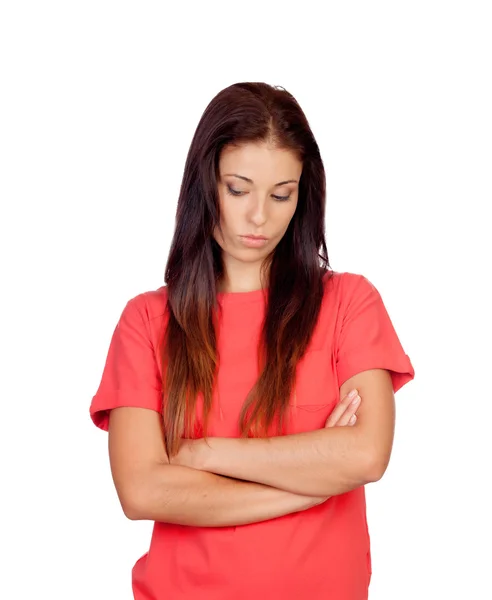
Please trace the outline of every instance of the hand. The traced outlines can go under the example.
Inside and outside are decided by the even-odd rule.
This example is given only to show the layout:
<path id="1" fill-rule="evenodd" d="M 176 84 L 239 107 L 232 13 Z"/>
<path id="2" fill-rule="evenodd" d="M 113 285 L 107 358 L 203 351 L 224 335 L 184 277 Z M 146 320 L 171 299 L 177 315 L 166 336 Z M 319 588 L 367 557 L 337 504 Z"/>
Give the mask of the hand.
<path id="1" fill-rule="evenodd" d="M 197 469 L 200 469 L 202 452 L 204 445 L 204 438 L 194 439 L 189 439 L 183 438 L 180 443 L 180 447 L 176 455 L 170 458 L 170 464 L 173 465 L 184 466 Z"/>
<path id="2" fill-rule="evenodd" d="M 357 400 L 355 404 L 352 401 L 347 395 L 337 404 L 328 418 L 325 425 L 325 428 L 337 426 L 351 426 L 355 424 L 357 419 L 356 411 L 360 405 L 361 399 L 359 395 L 355 396 Z"/>

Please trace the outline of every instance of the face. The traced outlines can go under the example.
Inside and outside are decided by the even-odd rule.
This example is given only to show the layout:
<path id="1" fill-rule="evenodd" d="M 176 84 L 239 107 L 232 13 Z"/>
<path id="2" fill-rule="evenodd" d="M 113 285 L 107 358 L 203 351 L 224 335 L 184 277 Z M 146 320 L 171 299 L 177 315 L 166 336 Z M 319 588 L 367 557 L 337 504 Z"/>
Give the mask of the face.
<path id="1" fill-rule="evenodd" d="M 276 148 L 266 143 L 224 147 L 220 157 L 219 168 L 218 190 L 223 238 L 217 227 L 213 236 L 222 249 L 224 264 L 230 281 L 234 281 L 234 270 L 244 273 L 249 280 L 253 279 L 253 271 L 259 271 L 262 262 L 274 249 L 282 238 L 296 210 L 298 199 L 298 188 L 302 170 L 302 163 L 293 152 Z M 256 242 L 243 238 L 249 235 L 267 237 L 266 241 Z"/>

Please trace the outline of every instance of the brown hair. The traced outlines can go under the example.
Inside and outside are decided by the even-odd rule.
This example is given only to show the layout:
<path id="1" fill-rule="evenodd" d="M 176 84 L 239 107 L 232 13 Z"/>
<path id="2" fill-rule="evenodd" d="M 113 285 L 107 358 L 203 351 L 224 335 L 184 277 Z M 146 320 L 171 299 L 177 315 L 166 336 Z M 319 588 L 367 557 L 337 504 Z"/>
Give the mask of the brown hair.
<path id="1" fill-rule="evenodd" d="M 296 210 L 282 239 L 262 265 L 261 278 L 269 267 L 267 302 L 258 353 L 259 378 L 245 400 L 239 423 L 242 436 L 262 436 L 276 418 L 280 433 L 295 378 L 296 364 L 305 352 L 318 318 L 324 291 L 323 278 L 329 267 L 324 231 L 325 201 L 325 173 L 319 149 L 304 113 L 293 96 L 283 88 L 259 82 L 235 83 L 221 91 L 210 102 L 199 121 L 187 157 L 178 200 L 174 233 L 166 268 L 168 323 L 162 339 L 161 355 L 165 385 L 163 396 L 163 422 L 168 456 L 175 456 L 181 437 L 191 437 L 197 394 L 203 393 L 204 438 L 206 434 L 219 361 L 216 344 L 219 315 L 217 304 L 217 283 L 224 274 L 221 249 L 212 235 L 215 227 L 220 228 L 217 182 L 220 152 L 226 145 L 269 141 L 279 148 L 294 151 L 303 164 Z"/>

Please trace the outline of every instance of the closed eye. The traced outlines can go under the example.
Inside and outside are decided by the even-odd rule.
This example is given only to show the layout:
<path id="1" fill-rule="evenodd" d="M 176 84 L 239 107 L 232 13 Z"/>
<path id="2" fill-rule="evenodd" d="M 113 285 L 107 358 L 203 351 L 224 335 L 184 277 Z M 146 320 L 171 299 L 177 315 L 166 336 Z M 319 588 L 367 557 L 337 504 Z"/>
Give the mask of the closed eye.
<path id="1" fill-rule="evenodd" d="M 229 186 L 227 186 L 228 193 L 235 196 L 239 196 L 245 193 L 246 192 L 239 191 L 234 189 Z"/>
<path id="2" fill-rule="evenodd" d="M 227 186 L 227 193 L 234 196 L 240 196 L 246 194 L 247 192 L 240 191 L 234 189 L 228 185 Z M 282 196 L 274 195 L 272 194 L 273 199 L 274 198 L 278 201 L 286 201 L 290 199 L 290 195 L 286 196 Z"/>

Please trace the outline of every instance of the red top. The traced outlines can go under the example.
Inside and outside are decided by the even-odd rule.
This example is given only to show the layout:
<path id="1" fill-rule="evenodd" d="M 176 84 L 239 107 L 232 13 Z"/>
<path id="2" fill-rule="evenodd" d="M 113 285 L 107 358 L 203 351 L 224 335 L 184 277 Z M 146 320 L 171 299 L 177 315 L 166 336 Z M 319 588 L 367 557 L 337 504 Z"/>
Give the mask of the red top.
<path id="1" fill-rule="evenodd" d="M 259 597 L 271 600 L 367 600 L 371 574 L 370 540 L 367 526 L 364 486 L 333 497 L 322 504 L 307 510 L 262 522 L 234 527 L 195 527 L 155 522 L 149 550 L 137 560 L 132 572 L 133 592 L 136 600 L 248 600 Z M 378 291 L 368 279 L 360 274 L 335 272 L 327 282 L 321 313 L 307 352 L 297 367 L 296 402 L 290 402 L 291 422 L 287 434 L 321 429 L 339 398 L 339 388 L 349 378 L 359 372 L 374 368 L 390 370 L 395 392 L 414 377 L 414 369 L 400 342 Z M 108 410 L 120 406 L 137 406 L 159 411 L 161 402 L 162 372 L 155 351 L 165 320 L 166 286 L 139 294 L 128 301 L 113 333 L 100 385 L 91 403 L 90 414 L 95 425 L 108 431 Z M 218 337 L 218 348 L 221 358 L 216 395 L 209 423 L 211 437 L 239 437 L 238 418 L 242 402 L 257 379 L 256 348 L 265 306 L 261 289 L 250 293 L 219 293 L 223 316 Z M 199 394 L 197 415 L 202 414 Z"/>

